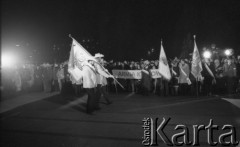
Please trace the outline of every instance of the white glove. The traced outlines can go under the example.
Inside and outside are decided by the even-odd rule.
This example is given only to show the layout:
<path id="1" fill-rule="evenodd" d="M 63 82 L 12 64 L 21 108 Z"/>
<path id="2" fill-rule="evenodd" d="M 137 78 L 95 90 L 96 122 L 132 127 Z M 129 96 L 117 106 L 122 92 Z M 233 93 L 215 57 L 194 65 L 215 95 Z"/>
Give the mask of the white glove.
<path id="1" fill-rule="evenodd" d="M 109 75 L 108 79 L 109 78 L 114 78 L 114 76 L 113 75 Z"/>

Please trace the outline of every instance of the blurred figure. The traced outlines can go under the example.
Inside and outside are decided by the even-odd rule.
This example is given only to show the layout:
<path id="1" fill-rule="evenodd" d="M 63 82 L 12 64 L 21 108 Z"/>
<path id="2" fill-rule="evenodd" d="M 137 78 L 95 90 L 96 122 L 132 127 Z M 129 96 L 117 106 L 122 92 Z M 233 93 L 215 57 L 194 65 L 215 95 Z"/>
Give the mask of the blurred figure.
<path id="1" fill-rule="evenodd" d="M 31 72 L 27 65 L 23 65 L 23 68 L 22 66 L 20 73 L 21 77 L 22 81 L 21 79 L 22 83 L 22 90 L 26 91 L 27 93 L 29 91 L 30 87 L 29 81 L 30 81 L 32 77 L 31 76 Z"/>
<path id="2" fill-rule="evenodd" d="M 98 64 L 103 64 L 103 59 L 101 59 L 105 56 L 99 53 L 98 53 L 94 56 L 95 58 L 98 62 L 99 63 L 94 63 L 94 65 L 96 72 L 97 88 L 96 97 L 97 95 L 97 104 L 96 108 L 99 109 L 99 102 L 102 94 L 105 99 L 107 103 L 107 104 L 111 104 L 113 102 L 111 101 L 110 101 L 108 93 L 107 94 L 106 89 L 107 82 L 106 78 L 114 77 L 113 76 L 106 73 L 104 68 L 102 68 L 104 67 Z"/>
<path id="3" fill-rule="evenodd" d="M 171 91 L 172 95 L 177 96 L 179 92 L 179 84 L 178 86 L 179 78 L 179 70 L 178 66 L 179 60 L 176 56 L 173 61 L 171 63 L 171 70 L 172 78 L 170 82 L 171 82 Z"/>
<path id="4" fill-rule="evenodd" d="M 44 65 L 43 72 L 43 86 L 44 92 L 51 92 L 52 78 L 52 68 L 50 64 L 48 63 Z"/>
<path id="5" fill-rule="evenodd" d="M 71 76 L 73 75 L 70 75 L 70 80 L 71 80 L 75 95 L 77 97 L 81 96 L 82 86 L 83 82 L 82 84 L 82 79 L 81 79 L 77 81 Z"/>
<path id="6" fill-rule="evenodd" d="M 240 93 L 240 56 L 238 56 L 237 59 L 236 63 L 237 77 L 237 91 L 236 89 L 237 93 Z"/>
<path id="7" fill-rule="evenodd" d="M 136 80 L 137 79 L 131 79 L 129 80 L 130 82 L 129 86 L 130 84 L 129 88 L 130 86 L 130 91 L 134 93 L 135 92 L 136 92 L 135 86 Z M 129 70 L 136 70 L 135 65 L 134 61 L 133 63 L 132 61 L 129 67 Z"/>
<path id="8" fill-rule="evenodd" d="M 181 59 L 179 65 L 178 64 L 179 68 L 179 77 L 180 91 L 181 95 L 186 95 L 188 94 L 190 90 L 190 85 L 189 87 L 190 83 L 191 85 L 189 77 L 190 71 L 189 66 L 185 61 L 184 59 Z"/>
<path id="9" fill-rule="evenodd" d="M 152 80 L 151 75 L 150 69 L 148 63 L 149 65 L 149 61 L 147 59 L 144 63 L 143 65 L 142 63 L 142 77 L 141 82 L 143 95 L 149 95 L 149 93 L 151 89 L 151 78 Z"/>
<path id="10" fill-rule="evenodd" d="M 35 89 L 34 87 L 35 91 L 39 92 L 42 91 L 43 91 L 43 72 L 41 67 L 40 66 L 36 66 L 34 74 L 34 81 L 35 81 L 34 83 L 35 87 L 34 85 Z"/>
<path id="11" fill-rule="evenodd" d="M 152 79 L 152 84 L 153 82 L 152 86 L 153 84 L 153 94 L 156 94 L 158 81 L 159 78 L 154 78 L 156 79 Z M 152 64 L 151 69 L 155 70 L 153 69 L 156 69 L 156 67 L 157 66 L 153 65 Z"/>
<path id="12" fill-rule="evenodd" d="M 214 71 L 215 75 L 214 75 L 216 80 L 216 84 L 213 85 L 213 90 L 215 94 L 223 94 L 225 86 L 224 85 L 223 72 L 223 68 L 221 64 L 220 63 L 219 59 L 215 59 L 214 62 Z"/>
<path id="13" fill-rule="evenodd" d="M 86 112 L 90 114 L 94 111 L 97 106 L 98 105 L 95 90 L 96 92 L 97 84 L 97 77 L 95 69 L 93 65 L 93 62 L 89 59 L 88 61 L 84 61 L 82 64 L 83 78 L 83 87 L 86 91 L 88 95 L 87 105 Z"/>
<path id="14" fill-rule="evenodd" d="M 227 92 L 228 94 L 232 94 L 235 93 L 235 85 L 237 80 L 236 79 L 237 73 L 236 66 L 233 61 L 233 60 L 229 58 L 230 59 L 227 59 L 223 66 L 223 75 L 225 79 L 225 83 L 227 88 Z"/>
<path id="15" fill-rule="evenodd" d="M 34 71 L 35 73 L 34 69 L 34 65 L 32 64 L 28 64 L 27 69 L 28 67 L 30 79 L 27 81 L 27 83 L 30 91 L 31 90 L 33 89 L 34 81 Z"/>
<path id="16" fill-rule="evenodd" d="M 60 91 L 58 80 L 57 74 L 58 70 L 58 65 L 56 64 L 54 64 L 53 69 L 53 73 L 52 71 L 53 75 L 52 89 L 53 93 L 55 91 Z"/>
<path id="17" fill-rule="evenodd" d="M 203 69 L 202 72 L 201 72 L 204 79 L 203 82 L 203 94 L 209 96 L 211 96 L 213 91 L 213 85 L 216 84 L 215 75 L 214 77 L 215 73 L 214 67 L 213 63 L 212 65 L 209 59 L 205 58 L 203 61 L 203 67 L 202 65 Z"/>
<path id="18" fill-rule="evenodd" d="M 59 90 L 62 91 L 62 88 L 64 80 L 64 71 L 63 64 L 60 64 L 60 67 L 57 72 L 57 78 L 58 82 Z"/>
<path id="19" fill-rule="evenodd" d="M 22 82 L 20 74 L 17 68 L 17 66 L 14 70 L 14 71 L 13 79 L 12 80 L 15 86 L 15 88 L 16 92 L 20 92 L 22 89 Z"/>

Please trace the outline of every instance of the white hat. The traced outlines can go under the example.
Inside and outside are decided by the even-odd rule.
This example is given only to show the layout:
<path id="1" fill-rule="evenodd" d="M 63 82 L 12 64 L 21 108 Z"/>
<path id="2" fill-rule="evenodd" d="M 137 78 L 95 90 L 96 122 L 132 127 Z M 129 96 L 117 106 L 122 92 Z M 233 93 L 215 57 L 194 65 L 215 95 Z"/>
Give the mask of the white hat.
<path id="1" fill-rule="evenodd" d="M 96 60 L 95 58 L 97 57 L 88 56 L 84 58 L 88 61 L 89 60 L 97 61 Z"/>
<path id="2" fill-rule="evenodd" d="M 104 57 L 104 55 L 99 53 L 96 53 L 94 57 L 96 58 L 100 58 Z"/>

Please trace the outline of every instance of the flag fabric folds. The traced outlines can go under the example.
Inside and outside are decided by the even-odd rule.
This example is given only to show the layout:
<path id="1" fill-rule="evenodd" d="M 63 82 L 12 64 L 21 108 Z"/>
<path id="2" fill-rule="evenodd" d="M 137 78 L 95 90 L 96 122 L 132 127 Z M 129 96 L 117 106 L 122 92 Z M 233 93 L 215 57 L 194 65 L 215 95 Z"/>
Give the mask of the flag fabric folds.
<path id="1" fill-rule="evenodd" d="M 193 76 L 197 79 L 201 78 L 202 65 L 200 55 L 196 44 L 195 37 L 194 35 L 194 49 L 192 57 L 192 65 L 191 72 Z"/>
<path id="2" fill-rule="evenodd" d="M 88 60 L 89 59 L 96 61 L 94 57 L 82 46 L 73 38 L 71 39 L 73 39 L 70 53 L 68 65 L 68 71 L 74 79 L 75 81 L 79 81 L 82 77 L 83 74 L 81 68 L 83 62 Z"/>
<path id="3" fill-rule="evenodd" d="M 170 70 L 169 67 L 165 52 L 161 41 L 161 49 L 159 59 L 159 69 L 158 67 L 159 72 L 165 79 L 170 80 L 171 78 Z"/>
<path id="4" fill-rule="evenodd" d="M 70 54 L 68 66 L 71 68 L 75 67 L 73 66 L 78 66 L 83 62 L 89 59 L 96 61 L 94 57 L 81 45 L 73 38 Z"/>

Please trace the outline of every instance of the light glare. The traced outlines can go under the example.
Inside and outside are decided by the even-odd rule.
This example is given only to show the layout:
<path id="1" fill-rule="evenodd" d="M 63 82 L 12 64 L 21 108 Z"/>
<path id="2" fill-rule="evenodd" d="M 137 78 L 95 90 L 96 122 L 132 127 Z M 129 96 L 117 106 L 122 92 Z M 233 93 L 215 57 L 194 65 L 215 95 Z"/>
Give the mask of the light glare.
<path id="1" fill-rule="evenodd" d="M 226 56 L 230 56 L 232 53 L 233 52 L 229 49 L 226 49 L 224 53 L 225 53 Z"/>
<path id="2" fill-rule="evenodd" d="M 9 54 L 2 54 L 1 61 L 2 67 L 13 67 L 16 62 L 16 59 L 13 55 Z"/>
<path id="3" fill-rule="evenodd" d="M 203 57 L 206 58 L 210 58 L 212 54 L 211 53 L 210 51 L 206 51 L 203 53 Z"/>

